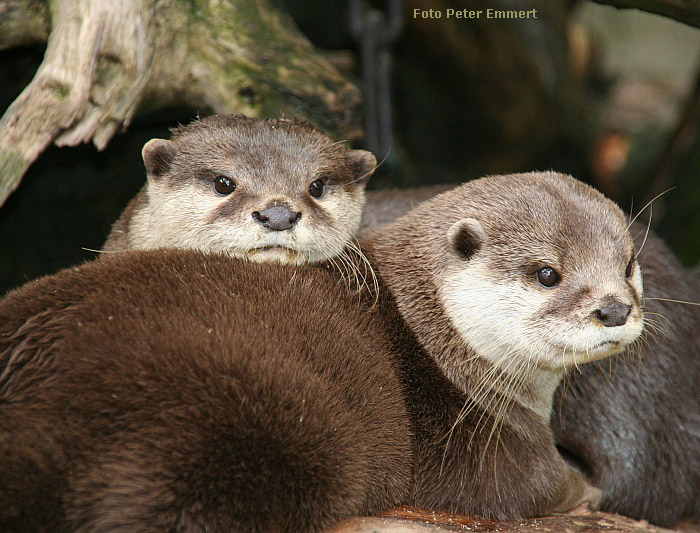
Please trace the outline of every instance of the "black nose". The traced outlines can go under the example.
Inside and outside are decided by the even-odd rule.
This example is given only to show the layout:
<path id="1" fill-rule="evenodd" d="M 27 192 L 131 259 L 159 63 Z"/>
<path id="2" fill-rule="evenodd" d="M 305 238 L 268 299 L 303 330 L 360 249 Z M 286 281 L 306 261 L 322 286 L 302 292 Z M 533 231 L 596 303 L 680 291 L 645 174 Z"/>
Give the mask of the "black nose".
<path id="1" fill-rule="evenodd" d="M 284 206 L 274 206 L 259 212 L 255 210 L 252 214 L 253 218 L 259 222 L 265 227 L 275 231 L 281 231 L 289 229 L 301 218 L 301 212 L 294 212 Z"/>
<path id="2" fill-rule="evenodd" d="M 593 315 L 605 326 L 610 327 L 621 326 L 625 324 L 631 311 L 631 305 L 626 305 L 619 302 L 614 303 L 596 310 Z"/>

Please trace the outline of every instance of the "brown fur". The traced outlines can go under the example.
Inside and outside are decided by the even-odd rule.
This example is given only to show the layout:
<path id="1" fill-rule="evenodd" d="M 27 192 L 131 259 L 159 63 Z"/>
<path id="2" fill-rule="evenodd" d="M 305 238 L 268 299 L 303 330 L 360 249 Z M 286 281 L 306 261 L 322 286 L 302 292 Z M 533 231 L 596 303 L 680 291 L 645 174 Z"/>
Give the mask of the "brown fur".
<path id="1" fill-rule="evenodd" d="M 412 452 L 407 415 L 393 359 L 372 314 L 365 312 L 329 274 L 316 269 L 253 264 L 196 251 L 153 251 L 122 253 L 47 277 L 15 290 L 0 301 L 0 530 L 68 530 L 305 531 L 322 529 L 347 516 L 377 512 L 406 499 Z"/>
<path id="2" fill-rule="evenodd" d="M 365 196 L 366 201 L 358 234 L 361 236 L 378 226 L 392 223 L 398 218 L 409 212 L 420 203 L 455 187 L 452 183 L 432 186 L 404 189 L 389 189 L 378 191 L 366 191 Z"/>
<path id="3" fill-rule="evenodd" d="M 628 255 L 632 240 L 624 232 L 625 224 L 619 209 L 596 192 L 570 178 L 562 178 L 549 174 L 528 174 L 477 180 L 422 204 L 392 225 L 381 227 L 362 243 L 382 282 L 380 310 L 387 323 L 395 351 L 404 354 L 404 371 L 409 388 L 408 397 L 417 439 L 414 504 L 499 518 L 541 515 L 568 508 L 595 495 L 579 476 L 571 472 L 557 452 L 548 419 L 527 407 L 539 396 L 538 383 L 525 383 L 507 414 L 501 429 L 491 438 L 490 431 L 495 421 L 499 397 L 509 393 L 497 386 L 481 400 L 470 400 L 476 404 L 447 440 L 452 427 L 480 377 L 490 368 L 490 364 L 474 355 L 446 316 L 438 294 L 442 283 L 462 261 L 448 243 L 447 233 L 451 225 L 467 216 L 480 221 L 487 233 L 486 245 L 495 262 L 502 261 L 501 268 L 494 268 L 494 277 L 518 276 L 514 265 L 521 256 L 516 243 L 533 241 L 533 235 L 549 236 L 555 249 L 572 250 L 568 239 L 585 239 L 592 248 L 604 241 L 613 259 L 618 248 Z M 553 389 L 543 401 L 551 406 Z M 624 272 L 626 259 L 619 257 L 620 269 Z M 502 249 L 501 260 L 494 250 Z M 582 257 L 571 262 L 585 262 Z"/>
<path id="4" fill-rule="evenodd" d="M 618 358 L 591 363 L 572 373 L 555 395 L 552 424 L 557 444 L 595 486 L 603 490 L 601 509 L 651 521 L 660 525 L 670 525 L 682 517 L 700 517 L 700 397 L 697 393 L 700 374 L 700 307 L 655 299 L 660 297 L 700 303 L 700 292 L 695 278 L 683 268 L 665 244 L 651 230 L 645 244 L 646 226 L 636 221 L 631 229 L 639 255 L 644 281 L 646 329 L 641 343 Z M 375 231 L 408 213 L 413 206 L 442 191 L 425 187 L 368 193 L 361 227 L 366 232 Z"/>
<path id="5" fill-rule="evenodd" d="M 376 165 L 375 157 L 363 150 L 349 150 L 344 143 L 337 143 L 304 121 L 293 119 L 253 119 L 239 115 L 213 115 L 173 130 L 171 140 L 154 139 L 145 145 L 142 153 L 148 176 L 146 185 L 129 204 L 115 224 L 103 248 L 105 252 L 164 247 L 190 248 L 229 253 L 234 256 L 299 264 L 322 261 L 341 253 L 346 242 L 352 239 L 359 225 L 364 198 L 364 188 Z M 291 228 L 276 231 L 262 226 L 255 214 L 277 206 L 286 208 L 300 217 Z M 234 191 L 224 195 L 215 192 L 215 179 L 220 176 L 228 177 L 236 186 Z M 325 193 L 319 197 L 311 197 L 309 185 L 319 179 L 325 182 Z M 275 253 L 260 252 L 271 247 L 281 248 Z"/>
<path id="6" fill-rule="evenodd" d="M 684 517 L 700 518 L 700 395 L 697 390 L 700 379 L 700 307 L 655 299 L 666 298 L 700 303 L 700 292 L 692 275 L 682 267 L 669 248 L 657 237 L 650 233 L 639 256 L 644 278 L 645 294 L 644 310 L 648 321 L 643 343 L 615 364 L 603 361 L 582 367 L 580 372 L 573 372 L 555 398 L 552 423 L 558 443 L 596 486 L 603 489 L 602 509 L 668 526 Z M 647 232 L 645 225 L 636 223 L 631 227 L 639 250 Z"/>
<path id="7" fill-rule="evenodd" d="M 442 310 L 436 290 L 447 272 L 470 260 L 455 253 L 446 234 L 452 223 L 466 216 L 480 218 L 489 239 L 494 239 L 505 220 L 514 232 L 533 222 L 538 234 L 594 237 L 590 231 L 610 230 L 610 206 L 582 185 L 563 181 L 555 187 L 556 176 L 523 175 L 501 178 L 496 187 L 475 183 L 428 203 L 365 243 L 382 282 L 378 312 L 365 315 L 326 274 L 270 266 L 256 268 L 223 258 L 208 259 L 196 253 L 154 252 L 111 259 L 106 267 L 89 265 L 31 284 L 0 302 L 1 401 L 13 407 L 2 412 L 1 479 L 6 479 L 0 513 L 8 527 L 102 528 L 151 524 L 153 528 L 304 529 L 326 526 L 346 515 L 377 510 L 407 500 L 415 504 L 502 518 L 539 515 L 566 509 L 596 495 L 557 455 L 547 419 L 530 407 L 542 396 L 537 383 L 525 383 L 494 439 L 489 435 L 497 414 L 492 403 L 511 391 L 491 390 L 447 436 L 476 382 L 490 368 L 464 344 Z M 508 185 L 508 180 L 529 180 L 543 189 L 544 211 L 533 210 L 522 200 L 522 188 Z M 406 477 L 411 468 L 408 424 L 399 395 L 408 402 L 415 439 L 415 472 L 409 497 Z M 512 212 L 506 218 L 489 217 L 483 203 Z M 613 230 L 608 243 L 614 251 L 625 241 Z M 505 253 L 501 265 L 509 275 L 518 275 Z M 314 403 L 297 418 L 299 398 Z M 394 376 L 393 353 L 397 355 L 402 389 Z M 571 197 L 583 202 L 571 217 Z M 268 442 L 281 434 L 290 436 L 286 443 Z M 552 232 L 552 220 L 568 231 Z M 338 352 L 319 351 L 320 346 L 338 347 Z M 391 352 L 383 347 L 388 333 Z"/>

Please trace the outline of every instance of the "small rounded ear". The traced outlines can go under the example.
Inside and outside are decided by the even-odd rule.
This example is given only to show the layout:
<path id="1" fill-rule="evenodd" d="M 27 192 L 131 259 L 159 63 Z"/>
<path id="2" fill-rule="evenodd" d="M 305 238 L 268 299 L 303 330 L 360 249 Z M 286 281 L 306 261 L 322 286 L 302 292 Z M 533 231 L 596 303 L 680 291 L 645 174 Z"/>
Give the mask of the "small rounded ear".
<path id="1" fill-rule="evenodd" d="M 350 150 L 348 153 L 348 160 L 353 176 L 355 182 L 362 185 L 365 185 L 377 167 L 377 162 L 375 156 L 369 151 L 357 149 L 359 150 Z"/>
<path id="2" fill-rule="evenodd" d="M 142 156 L 149 178 L 158 178 L 168 171 L 176 153 L 176 144 L 172 141 L 161 139 L 150 139 L 144 146 L 142 150 Z"/>
<path id="3" fill-rule="evenodd" d="M 467 218 L 457 221 L 449 230 L 447 236 L 450 247 L 463 259 L 470 259 L 473 255 L 479 251 L 486 236 L 482 226 L 479 221 L 473 218 Z"/>

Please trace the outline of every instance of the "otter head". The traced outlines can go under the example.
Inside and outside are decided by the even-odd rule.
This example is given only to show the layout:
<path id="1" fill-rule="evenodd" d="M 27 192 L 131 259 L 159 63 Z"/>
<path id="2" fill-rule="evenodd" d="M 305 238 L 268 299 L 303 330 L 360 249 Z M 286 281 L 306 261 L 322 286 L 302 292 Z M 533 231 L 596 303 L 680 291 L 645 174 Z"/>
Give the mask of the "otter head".
<path id="1" fill-rule="evenodd" d="M 595 190 L 569 177 L 553 173 L 528 174 L 485 178 L 466 184 L 459 192 L 464 201 L 455 203 L 453 217 L 458 216 L 444 231 L 444 265 L 439 276 L 438 297 L 450 322 L 463 341 L 477 354 L 502 369 L 532 368 L 557 372 L 622 351 L 638 338 L 643 329 L 642 296 L 642 278 L 626 218 L 618 207 Z"/>
<path id="2" fill-rule="evenodd" d="M 129 238 L 134 248 L 170 247 L 191 248 L 222 252 L 256 261 L 276 261 L 295 264 L 319 262 L 340 254 L 359 226 L 364 199 L 364 188 L 376 165 L 374 155 L 362 150 L 350 150 L 319 132 L 305 121 L 280 119 L 258 120 L 240 116 L 209 116 L 174 131 L 171 140 L 153 139 L 144 146 L 142 153 L 148 176 L 146 207 L 134 216 Z"/>

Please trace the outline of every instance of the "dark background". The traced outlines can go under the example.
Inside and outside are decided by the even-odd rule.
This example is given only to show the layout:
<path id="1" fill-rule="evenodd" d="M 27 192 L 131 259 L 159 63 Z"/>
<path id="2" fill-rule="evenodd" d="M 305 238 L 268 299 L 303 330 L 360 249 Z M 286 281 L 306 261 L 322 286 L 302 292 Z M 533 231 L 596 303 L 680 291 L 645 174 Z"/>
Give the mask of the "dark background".
<path id="1" fill-rule="evenodd" d="M 553 169 L 569 173 L 599 188 L 628 210 L 636 211 L 659 192 L 675 187 L 654 203 L 652 224 L 687 266 L 700 259 L 700 142 L 697 135 L 698 95 L 694 64 L 685 80 L 644 68 L 646 55 L 654 53 L 670 63 L 677 61 L 673 42 L 660 50 L 654 44 L 655 34 L 646 35 L 650 46 L 630 50 L 629 69 L 620 72 L 606 65 L 630 37 L 620 36 L 621 47 L 611 48 L 603 36 L 607 14 L 580 15 L 583 2 L 557 1 L 471 0 L 406 2 L 404 30 L 393 49 L 393 99 L 395 140 L 388 160 L 369 187 L 411 186 L 464 181 L 490 173 Z M 75 148 L 49 148 L 31 168 L 19 188 L 0 210 L 0 293 L 27 281 L 95 256 L 110 228 L 129 199 L 142 187 L 145 177 L 139 150 L 150 137 L 168 137 L 168 128 L 187 121 L 206 110 L 172 109 L 141 113 L 124 134 L 116 136 L 101 154 L 91 144 Z M 285 0 L 284 4 L 304 33 L 351 79 L 360 85 L 358 46 L 348 28 L 346 0 L 315 2 Z M 24 48 L 0 52 L 0 112 L 5 110 L 31 79 L 42 59 L 43 48 Z M 507 7 L 509 3 L 540 7 L 536 21 L 457 21 L 412 19 L 414 6 L 426 9 Z M 647 15 L 652 33 L 658 23 L 660 36 L 669 31 L 661 17 Z M 686 55 L 700 48 L 700 39 L 685 39 Z M 692 36 L 700 37 L 700 31 L 683 27 Z"/>

